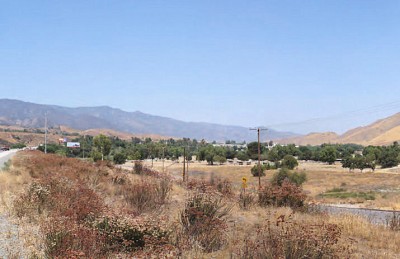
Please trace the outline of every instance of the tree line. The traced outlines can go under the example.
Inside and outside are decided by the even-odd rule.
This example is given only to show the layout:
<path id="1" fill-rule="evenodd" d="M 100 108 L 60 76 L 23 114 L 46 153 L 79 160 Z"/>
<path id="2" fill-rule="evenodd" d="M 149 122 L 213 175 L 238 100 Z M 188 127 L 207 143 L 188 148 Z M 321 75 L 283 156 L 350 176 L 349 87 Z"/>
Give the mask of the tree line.
<path id="1" fill-rule="evenodd" d="M 63 145 L 51 144 L 47 145 L 47 152 L 59 154 L 72 157 L 81 157 L 90 158 L 96 161 L 104 159 L 111 160 L 117 163 L 123 163 L 127 160 L 162 159 L 176 160 L 184 155 L 187 160 L 191 160 L 194 155 L 198 161 L 206 161 L 211 165 L 218 163 L 223 164 L 229 159 L 237 159 L 243 161 L 254 160 L 258 159 L 258 142 L 251 142 L 246 145 L 241 144 L 237 144 L 233 141 L 229 141 L 228 145 L 219 145 L 196 140 L 187 138 L 179 139 L 153 140 L 149 138 L 142 139 L 138 138 L 133 138 L 128 141 L 115 137 L 108 137 L 103 135 L 99 135 L 95 137 L 89 136 L 80 136 L 70 141 L 80 142 L 80 148 L 74 149 L 69 149 Z M 324 162 L 330 164 L 341 161 L 342 166 L 351 170 L 358 169 L 363 170 L 368 167 L 374 171 L 377 165 L 386 168 L 397 166 L 400 162 L 400 145 L 396 142 L 389 146 L 363 146 L 355 144 L 324 144 L 316 146 L 296 146 L 292 144 L 286 145 L 274 145 L 270 142 L 260 144 L 261 160 L 270 161 L 277 169 L 283 162 L 292 165 L 297 165 L 292 158 L 293 157 L 299 160 Z M 43 151 L 45 147 L 41 146 L 38 148 Z"/>

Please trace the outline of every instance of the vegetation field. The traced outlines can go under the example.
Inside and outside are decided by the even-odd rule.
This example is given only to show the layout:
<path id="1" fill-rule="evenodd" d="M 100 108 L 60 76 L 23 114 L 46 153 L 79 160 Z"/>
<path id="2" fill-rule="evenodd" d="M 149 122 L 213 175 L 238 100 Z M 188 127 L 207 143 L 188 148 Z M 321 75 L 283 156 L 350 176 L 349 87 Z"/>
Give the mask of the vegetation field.
<path id="1" fill-rule="evenodd" d="M 373 175 L 353 173 L 343 170 L 309 171 L 303 187 L 286 180 L 277 184 L 269 183 L 275 171 L 267 171 L 267 176 L 262 178 L 263 189 L 258 190 L 258 178 L 251 176 L 249 166 L 208 166 L 203 163 L 189 163 L 189 180 L 182 182 L 182 163 L 164 164 L 166 173 L 162 173 L 162 162 L 153 163 L 153 170 L 149 162 L 126 163 L 121 169 L 108 162 L 93 162 L 34 151 L 21 151 L 13 160 L 10 166 L 0 173 L 0 202 L 2 214 L 8 216 L 9 223 L 18 226 L 18 239 L 4 237 L 11 248 L 13 244 L 24 249 L 9 249 L 8 257 L 39 258 L 252 258 L 398 258 L 400 254 L 398 220 L 386 226 L 373 225 L 365 219 L 355 216 L 334 216 L 307 210 L 306 202 L 319 200 L 318 195 L 347 181 L 345 188 L 352 192 L 358 188 L 354 181 L 360 177 L 360 185 L 373 178 L 376 185 L 393 182 L 388 188 L 395 185 L 399 179 L 394 174 L 387 174 L 390 179 L 386 180 L 377 173 Z M 323 184 L 317 179 L 324 176 L 327 183 Z M 247 183 L 243 184 L 243 177 L 247 177 Z M 303 170 L 302 163 L 299 170 Z"/>
<path id="2" fill-rule="evenodd" d="M 361 173 L 360 171 L 351 171 L 342 167 L 340 163 L 329 165 L 324 163 L 309 161 L 299 161 L 299 166 L 294 170 L 300 172 L 306 172 L 307 180 L 303 185 L 303 189 L 307 194 L 307 202 L 314 203 L 353 204 L 358 207 L 384 209 L 391 210 L 400 210 L 400 173 L 397 172 L 398 168 L 385 169 L 367 170 Z M 242 177 L 247 177 L 250 186 L 258 187 L 258 177 L 253 177 L 250 171 L 254 165 L 215 165 L 211 166 L 204 162 L 195 162 L 189 163 L 189 176 L 198 179 L 209 179 L 212 175 L 226 179 L 232 182 L 239 191 Z M 182 177 L 183 167 L 183 163 L 173 163 L 169 161 L 164 163 L 165 170 L 178 177 Z M 261 177 L 261 182 L 265 183 L 270 181 L 273 175 L 278 170 L 266 170 L 266 177 Z M 162 171 L 162 162 L 152 162 L 155 169 Z M 341 192 L 331 192 L 334 188 L 341 189 Z M 151 167 L 151 161 L 147 161 L 146 165 Z M 128 167 L 132 166 L 127 163 Z"/>

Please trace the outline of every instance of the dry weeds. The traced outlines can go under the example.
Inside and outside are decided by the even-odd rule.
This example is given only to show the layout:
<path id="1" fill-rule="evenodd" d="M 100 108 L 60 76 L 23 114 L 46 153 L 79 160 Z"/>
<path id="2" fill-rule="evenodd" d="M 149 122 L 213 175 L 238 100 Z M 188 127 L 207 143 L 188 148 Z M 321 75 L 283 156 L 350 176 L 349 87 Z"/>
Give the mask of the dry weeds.
<path id="1" fill-rule="evenodd" d="M 31 217 L 25 216 L 18 220 L 20 245 L 31 255 L 59 255 L 68 249 L 69 256 L 91 257 L 96 258 L 106 254 L 111 257 L 178 258 L 251 258 L 263 257 L 263 252 L 257 249 L 257 237 L 265 242 L 261 244 L 266 250 L 276 255 L 306 255 L 310 258 L 318 257 L 320 251 L 338 258 L 399 258 L 400 248 L 397 242 L 400 238 L 400 232 L 391 230 L 382 226 L 373 225 L 363 218 L 348 215 L 334 216 L 296 212 L 286 207 L 260 207 L 255 205 L 245 210 L 241 208 L 239 202 L 242 180 L 244 176 L 248 179 L 247 191 L 257 197 L 258 191 L 258 178 L 251 177 L 250 166 L 208 166 L 198 163 L 190 163 L 189 168 L 189 181 L 196 180 L 195 188 L 190 188 L 180 180 L 182 163 L 168 167 L 169 178 L 163 174 L 137 175 L 126 170 L 115 168 L 109 164 L 89 164 L 81 161 L 33 152 L 21 152 L 15 157 L 11 171 L 0 173 L 0 206 L 3 212 L 17 218 L 12 213 L 16 200 L 26 195 L 33 183 L 48 188 L 55 176 L 69 180 L 62 188 L 55 183 L 56 190 L 52 199 L 26 199 L 30 201 L 41 201 L 41 210 L 34 206 L 36 213 Z M 321 201 L 317 195 L 335 187 L 343 187 L 352 191 L 367 191 L 372 190 L 378 193 L 378 198 L 365 206 L 398 206 L 396 191 L 381 194 L 378 189 L 395 190 L 400 184 L 400 177 L 396 174 L 382 172 L 372 173 L 351 173 L 336 166 L 324 166 L 319 171 L 317 164 L 306 166 L 308 182 L 304 185 L 309 201 Z M 215 219 L 209 218 L 203 222 L 203 217 L 189 206 L 184 209 L 191 197 L 200 190 L 197 183 L 207 186 L 206 190 L 214 193 L 222 203 L 233 207 L 228 216 L 218 223 L 221 228 L 206 230 L 222 237 L 222 243 L 214 242 L 212 246 L 207 248 L 207 235 L 197 227 Z M 151 197 L 152 209 L 140 211 L 137 202 L 131 203 L 129 198 L 134 192 L 130 186 L 142 183 L 141 192 Z M 193 211 L 200 223 L 193 223 L 195 227 L 182 232 L 176 231 L 184 228 L 179 222 L 182 217 L 187 220 Z M 91 207 L 94 211 L 81 209 L 80 213 L 73 212 L 83 204 L 91 205 L 85 197 L 99 197 Z M 53 241 L 60 237 L 57 233 L 64 233 L 63 242 L 54 247 L 46 245 L 46 237 Z M 166 185 L 157 191 L 157 183 L 173 179 L 171 191 Z M 55 197 L 60 198 L 69 209 L 64 211 L 53 201 Z M 263 186 L 270 180 L 274 171 L 267 171 L 267 176 L 263 178 Z M 293 244 L 289 250 L 282 245 L 286 242 Z M 177 243 L 177 234 L 187 242 Z M 153 164 L 162 172 L 161 162 Z M 69 193 L 70 200 L 59 195 Z M 277 250 L 272 250 L 272 244 L 276 244 Z M 82 194 L 82 198 L 76 195 L 76 191 Z M 134 169 L 132 164 L 125 168 Z M 315 245 L 318 249 L 310 249 Z M 273 235 L 267 235 L 268 230 Z"/>

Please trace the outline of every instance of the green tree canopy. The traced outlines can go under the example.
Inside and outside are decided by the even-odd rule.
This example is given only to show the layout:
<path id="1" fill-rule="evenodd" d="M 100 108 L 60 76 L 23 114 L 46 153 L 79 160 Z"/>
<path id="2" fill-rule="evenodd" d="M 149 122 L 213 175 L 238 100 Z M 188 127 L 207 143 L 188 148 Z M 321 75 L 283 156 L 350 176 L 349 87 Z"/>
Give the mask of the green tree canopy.
<path id="1" fill-rule="evenodd" d="M 292 170 L 293 169 L 297 166 L 298 166 L 298 162 L 296 158 L 294 156 L 290 155 L 286 155 L 283 159 L 281 165 L 283 167 L 285 167 Z"/>
<path id="2" fill-rule="evenodd" d="M 112 143 L 109 137 L 101 134 L 95 137 L 94 138 L 94 146 L 97 150 L 97 151 L 101 153 L 102 160 L 104 160 L 104 156 L 106 156 L 110 153 L 111 149 L 111 145 Z"/>
<path id="3" fill-rule="evenodd" d="M 332 146 L 326 146 L 321 150 L 320 155 L 320 160 L 323 162 L 327 162 L 328 164 L 332 164 L 336 161 L 337 155 L 337 150 Z"/>

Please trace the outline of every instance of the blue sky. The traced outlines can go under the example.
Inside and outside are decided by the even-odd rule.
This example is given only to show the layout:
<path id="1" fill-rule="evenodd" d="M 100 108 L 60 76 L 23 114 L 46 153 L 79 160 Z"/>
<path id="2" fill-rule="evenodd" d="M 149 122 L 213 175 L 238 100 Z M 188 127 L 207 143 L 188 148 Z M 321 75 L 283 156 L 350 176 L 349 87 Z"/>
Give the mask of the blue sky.
<path id="1" fill-rule="evenodd" d="M 317 1 L 222 1 L 209 0 L 193 1 L 98 1 L 30 1 L 1 1 L 0 14 L 0 97 L 46 104 L 55 104 L 69 107 L 106 105 L 128 111 L 140 111 L 187 121 L 197 121 L 246 126 L 266 125 L 281 130 L 289 130 L 302 133 L 314 131 L 342 131 L 365 124 L 400 111 L 400 1 L 370 1 L 366 0 L 342 1 L 325 0 Z"/>

